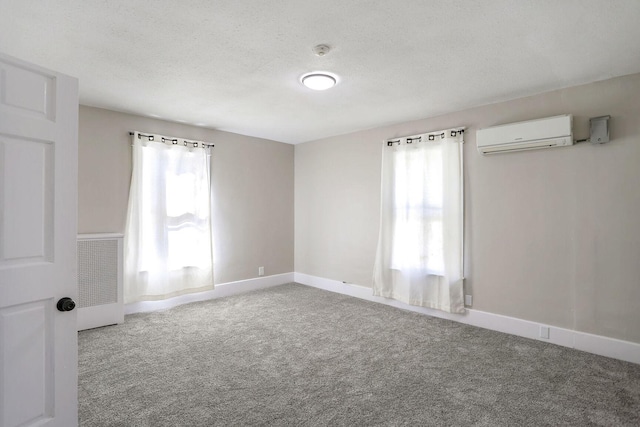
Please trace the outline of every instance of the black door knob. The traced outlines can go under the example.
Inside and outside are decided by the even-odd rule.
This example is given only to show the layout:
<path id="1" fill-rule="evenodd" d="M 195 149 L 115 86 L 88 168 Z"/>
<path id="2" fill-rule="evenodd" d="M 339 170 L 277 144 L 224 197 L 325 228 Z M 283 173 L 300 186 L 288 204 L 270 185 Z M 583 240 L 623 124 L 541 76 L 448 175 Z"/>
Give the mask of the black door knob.
<path id="1" fill-rule="evenodd" d="M 57 303 L 57 308 L 58 310 L 63 312 L 67 311 L 71 311 L 75 308 L 76 304 L 75 303 L 71 298 L 67 297 L 62 297 Z"/>

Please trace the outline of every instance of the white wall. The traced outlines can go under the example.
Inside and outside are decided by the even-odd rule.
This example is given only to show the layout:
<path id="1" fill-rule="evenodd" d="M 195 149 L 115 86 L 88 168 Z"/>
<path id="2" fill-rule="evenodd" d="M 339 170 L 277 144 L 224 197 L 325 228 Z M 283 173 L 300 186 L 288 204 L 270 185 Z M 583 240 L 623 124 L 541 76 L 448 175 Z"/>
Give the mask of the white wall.
<path id="1" fill-rule="evenodd" d="M 640 74 L 629 76 L 463 111 L 434 118 L 374 129 L 302 144 L 295 147 L 295 271 L 302 273 L 370 287 L 378 230 L 381 149 L 384 139 L 467 125 L 465 137 L 465 292 L 474 295 L 474 309 L 640 343 Z M 569 147 L 483 157 L 475 149 L 475 132 L 478 128 L 567 113 L 574 114 L 574 138 L 588 138 L 588 118 L 611 114 L 611 142 L 604 145 L 579 144 Z"/>
<path id="2" fill-rule="evenodd" d="M 81 105 L 79 120 L 79 233 L 124 232 L 131 174 L 131 142 L 128 132 L 135 130 L 215 143 L 212 153 L 212 177 L 214 196 L 213 226 L 214 236 L 215 283 L 225 283 L 256 277 L 260 266 L 264 266 L 266 275 L 293 272 L 293 188 L 294 147 L 288 144 L 100 109 Z"/>

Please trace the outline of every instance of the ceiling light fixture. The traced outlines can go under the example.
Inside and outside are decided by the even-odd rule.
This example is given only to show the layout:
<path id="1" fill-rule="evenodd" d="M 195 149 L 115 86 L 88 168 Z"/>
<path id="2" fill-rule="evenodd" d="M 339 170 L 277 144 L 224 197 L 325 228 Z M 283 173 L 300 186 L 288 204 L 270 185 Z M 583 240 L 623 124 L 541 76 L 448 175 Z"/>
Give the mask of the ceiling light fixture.
<path id="1" fill-rule="evenodd" d="M 319 91 L 328 89 L 332 87 L 337 83 L 337 79 L 333 76 L 325 72 L 313 72 L 305 75 L 301 78 L 301 82 L 307 87 L 313 90 Z"/>

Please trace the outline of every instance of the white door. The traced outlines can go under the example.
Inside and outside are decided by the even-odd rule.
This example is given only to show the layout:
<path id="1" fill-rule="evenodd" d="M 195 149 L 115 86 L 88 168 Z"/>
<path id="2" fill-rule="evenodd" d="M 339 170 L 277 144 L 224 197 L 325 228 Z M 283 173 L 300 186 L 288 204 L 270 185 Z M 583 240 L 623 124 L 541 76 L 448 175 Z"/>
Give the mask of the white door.
<path id="1" fill-rule="evenodd" d="M 77 426 L 77 351 L 76 310 L 63 312 L 57 309 L 57 302 L 64 297 L 77 298 L 76 271 L 78 80 L 0 54 L 0 427 L 29 426 Z"/>

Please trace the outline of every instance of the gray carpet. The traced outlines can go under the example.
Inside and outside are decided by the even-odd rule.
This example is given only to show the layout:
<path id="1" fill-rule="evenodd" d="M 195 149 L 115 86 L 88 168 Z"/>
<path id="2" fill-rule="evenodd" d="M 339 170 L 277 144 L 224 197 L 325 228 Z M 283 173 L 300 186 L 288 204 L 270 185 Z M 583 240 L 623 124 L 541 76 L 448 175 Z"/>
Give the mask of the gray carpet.
<path id="1" fill-rule="evenodd" d="M 79 332 L 79 412 L 81 426 L 198 426 L 269 425 L 286 426 L 395 425 L 522 426 L 565 425 L 640 426 L 640 366 L 544 343 L 446 321 L 295 284 L 290 284 L 242 295 L 181 306 L 167 311 L 126 316 L 125 324 Z"/>

